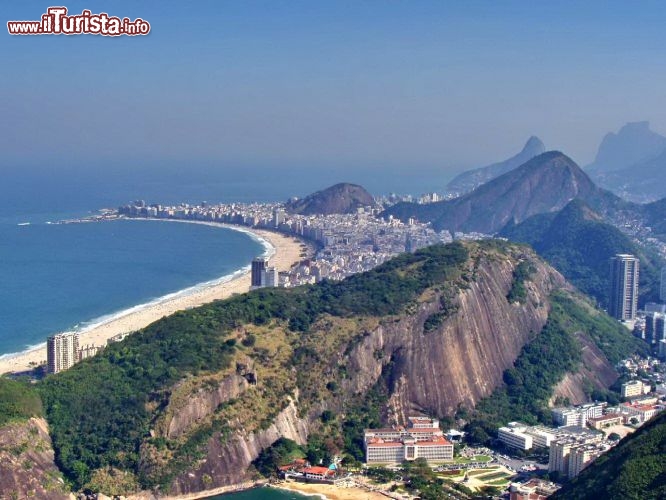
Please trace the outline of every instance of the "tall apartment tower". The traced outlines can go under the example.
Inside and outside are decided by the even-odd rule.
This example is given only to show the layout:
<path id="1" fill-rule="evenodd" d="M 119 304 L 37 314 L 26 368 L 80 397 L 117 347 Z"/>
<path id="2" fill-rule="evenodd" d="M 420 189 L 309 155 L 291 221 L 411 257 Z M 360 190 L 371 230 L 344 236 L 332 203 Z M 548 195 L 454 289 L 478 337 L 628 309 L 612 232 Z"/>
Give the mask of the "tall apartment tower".
<path id="1" fill-rule="evenodd" d="M 619 320 L 635 320 L 637 309 L 639 272 L 639 261 L 635 256 L 627 254 L 618 254 L 611 258 L 611 288 L 609 308 L 609 314 Z"/>
<path id="2" fill-rule="evenodd" d="M 251 288 L 259 288 L 263 286 L 262 282 L 262 278 L 268 266 L 268 259 L 261 257 L 253 259 L 251 267 Z"/>
<path id="3" fill-rule="evenodd" d="M 666 315 L 655 312 L 651 312 L 646 315 L 645 322 L 645 341 L 652 345 L 657 345 L 662 340 L 666 338 Z"/>
<path id="4" fill-rule="evenodd" d="M 78 360 L 79 342 L 79 333 L 63 333 L 48 337 L 47 342 L 47 369 L 48 373 L 56 373 L 69 368 L 75 364 Z"/>

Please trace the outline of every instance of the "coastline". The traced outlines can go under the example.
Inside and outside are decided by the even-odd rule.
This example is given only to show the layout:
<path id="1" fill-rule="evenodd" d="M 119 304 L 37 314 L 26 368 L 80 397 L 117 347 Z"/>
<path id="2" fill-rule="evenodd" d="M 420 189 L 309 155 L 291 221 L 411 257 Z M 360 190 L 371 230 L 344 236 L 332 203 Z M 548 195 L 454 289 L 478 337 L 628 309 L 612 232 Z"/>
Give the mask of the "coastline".
<path id="1" fill-rule="evenodd" d="M 377 491 L 372 491 L 356 486 L 345 487 L 326 484 L 308 483 L 304 483 L 293 481 L 287 481 L 271 485 L 272 487 L 309 496 L 318 497 L 324 500 L 386 500 L 387 496 Z"/>
<path id="2" fill-rule="evenodd" d="M 96 322 L 80 331 L 80 345 L 93 344 L 99 346 L 105 346 L 108 339 L 120 334 L 129 333 L 139 330 L 160 319 L 181 310 L 193 308 L 213 301 L 227 298 L 235 294 L 248 292 L 250 288 L 250 266 L 248 265 L 228 275 L 171 293 L 143 304 L 99 318 Z M 287 271 L 295 264 L 301 260 L 301 252 L 306 243 L 294 237 L 271 231 L 206 221 L 153 219 L 158 221 L 199 224 L 229 229 L 245 233 L 263 245 L 265 250 L 263 255 L 269 258 L 270 265 L 275 267 L 280 271 Z M 46 362 L 46 344 L 44 343 L 18 353 L 0 357 L 0 374 L 22 372 L 30 370 L 36 366 Z M 135 220 L 154 220 L 152 219 L 131 219 Z"/>

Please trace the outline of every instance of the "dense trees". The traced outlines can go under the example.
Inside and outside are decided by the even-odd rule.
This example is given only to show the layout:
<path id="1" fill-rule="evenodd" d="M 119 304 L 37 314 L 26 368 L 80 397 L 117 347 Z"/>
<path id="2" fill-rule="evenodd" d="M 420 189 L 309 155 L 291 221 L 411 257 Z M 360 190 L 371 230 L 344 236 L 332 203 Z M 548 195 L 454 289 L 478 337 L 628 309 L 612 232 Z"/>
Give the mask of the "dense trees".
<path id="1" fill-rule="evenodd" d="M 9 422 L 42 416 L 43 411 L 41 401 L 34 387 L 25 381 L 19 381 L 6 378 L 0 376 L 0 426 Z"/>

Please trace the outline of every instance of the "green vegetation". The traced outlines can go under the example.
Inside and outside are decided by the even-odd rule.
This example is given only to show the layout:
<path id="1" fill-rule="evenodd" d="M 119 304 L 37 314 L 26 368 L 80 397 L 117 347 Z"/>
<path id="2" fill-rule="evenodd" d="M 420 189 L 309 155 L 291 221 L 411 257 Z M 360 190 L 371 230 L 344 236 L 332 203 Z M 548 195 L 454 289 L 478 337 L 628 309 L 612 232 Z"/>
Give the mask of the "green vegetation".
<path id="1" fill-rule="evenodd" d="M 666 498 L 666 412 L 654 418 L 635 433 L 621 441 L 616 447 L 600 457 L 590 466 L 553 496 L 554 499 L 589 500 L 600 498 L 636 500 L 653 500 Z"/>
<path id="2" fill-rule="evenodd" d="M 579 332 L 587 332 L 612 363 L 636 351 L 644 353 L 647 347 L 645 343 L 635 338 L 619 324 L 590 306 L 584 306 L 584 300 L 574 300 L 568 293 L 558 292 L 551 296 L 551 312 L 544 328 L 531 342 L 524 346 L 513 367 L 506 370 L 503 377 L 505 385 L 497 389 L 488 397 L 481 400 L 477 405 L 472 418 L 467 427 L 471 441 L 485 444 L 496 432 L 496 428 L 516 419 L 517 415 L 528 424 L 549 423 L 551 418 L 548 404 L 553 388 L 568 371 L 575 371 L 581 360 L 581 349 L 575 334 Z"/>
<path id="3" fill-rule="evenodd" d="M 4 425 L 11 422 L 24 420 L 34 417 L 41 417 L 43 414 L 42 404 L 39 395 L 32 385 L 25 381 L 18 381 L 3 377 L 0 377 L 0 426 Z"/>
<path id="4" fill-rule="evenodd" d="M 525 287 L 525 283 L 536 270 L 531 262 L 524 260 L 519 263 L 513 272 L 513 277 L 512 286 L 507 296 L 507 300 L 510 302 L 516 302 L 523 303 L 527 297 L 527 291 Z"/>
<path id="5" fill-rule="evenodd" d="M 305 453 L 302 447 L 292 440 L 285 438 L 280 438 L 268 448 L 264 448 L 253 464 L 261 474 L 267 477 L 275 476 L 278 467 L 292 463 L 296 459 L 305 457 Z"/>
<path id="6" fill-rule="evenodd" d="M 609 258 L 618 253 L 632 253 L 641 259 L 640 286 L 641 302 L 658 299 L 659 271 L 664 262 L 658 255 L 634 244 L 629 237 L 613 226 L 606 223 L 580 200 L 574 200 L 557 214 L 541 214 L 531 217 L 517 225 L 511 224 L 503 229 L 501 235 L 513 241 L 529 244 L 575 285 L 582 291 L 597 300 L 602 307 L 607 307 L 610 287 Z"/>
<path id="7" fill-rule="evenodd" d="M 366 273 L 355 275 L 341 282 L 323 282 L 317 285 L 292 289 L 263 289 L 164 318 L 120 343 L 111 345 L 100 355 L 78 364 L 70 370 L 47 378 L 39 387 L 49 422 L 58 465 L 76 489 L 93 486 L 101 474 L 96 471 L 117 469 L 135 474 L 140 487 L 168 486 L 175 475 L 185 471 L 201 458 L 206 441 L 217 432 L 223 440 L 230 431 L 228 422 L 245 420 L 246 430 L 266 428 L 277 413 L 288 404 L 287 396 L 299 386 L 301 410 L 306 411 L 309 402 L 331 397 L 324 384 L 344 375 L 345 366 L 339 366 L 340 372 L 314 385 L 310 374 L 320 372 L 333 354 L 346 344 L 353 346 L 354 338 L 362 338 L 373 323 L 353 317 L 383 317 L 398 314 L 412 303 L 429 287 L 457 280 L 469 253 L 461 243 L 430 247 L 411 254 L 404 254 Z M 184 379 L 200 380 L 211 374 L 230 372 L 241 355 L 257 359 L 261 387 L 250 396 L 238 398 L 222 406 L 208 422 L 201 423 L 195 430 L 176 439 L 151 438 L 150 433 L 168 415 L 173 384 Z M 359 417 L 343 430 L 353 456 L 359 456 L 358 425 L 378 421 L 378 414 L 366 416 L 359 407 Z"/>

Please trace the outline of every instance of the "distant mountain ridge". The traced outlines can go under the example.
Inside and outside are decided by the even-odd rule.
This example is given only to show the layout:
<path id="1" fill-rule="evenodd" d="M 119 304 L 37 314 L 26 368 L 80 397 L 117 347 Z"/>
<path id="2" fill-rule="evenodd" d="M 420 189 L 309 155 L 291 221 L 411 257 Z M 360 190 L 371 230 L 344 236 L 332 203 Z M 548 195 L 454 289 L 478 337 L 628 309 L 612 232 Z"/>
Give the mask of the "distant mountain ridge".
<path id="1" fill-rule="evenodd" d="M 432 222 L 434 229 L 495 234 L 511 222 L 519 223 L 534 215 L 559 211 L 572 200 L 578 198 L 583 200 L 593 209 L 603 214 L 616 210 L 623 205 L 623 201 L 611 193 L 597 187 L 582 169 L 571 159 L 559 151 L 550 151 L 533 158 L 519 167 L 496 178 L 461 197 L 448 201 L 420 205 L 412 203 L 400 203 L 386 210 L 384 216 L 392 215 L 405 221 L 412 216 L 423 222 Z"/>
<path id="2" fill-rule="evenodd" d="M 460 194 L 464 194 L 473 190 L 479 186 L 503 174 L 512 170 L 533 158 L 545 152 L 545 147 L 542 141 L 536 136 L 531 136 L 519 153 L 509 159 L 486 166 L 466 171 L 455 177 L 446 187 L 447 191 Z"/>
<path id="3" fill-rule="evenodd" d="M 322 215 L 355 213 L 358 208 L 370 206 L 375 207 L 377 206 L 373 196 L 369 193 L 361 186 L 348 183 L 339 183 L 330 187 L 311 194 L 302 199 L 291 201 L 286 204 L 287 211 L 291 213 L 306 215 L 322 214 Z"/>
<path id="4" fill-rule="evenodd" d="M 594 162 L 585 168 L 590 171 L 603 172 L 615 171 L 645 161 L 658 155 L 666 149 L 666 138 L 651 130 L 648 121 L 626 123 L 617 133 L 608 133 L 602 140 Z"/>
<path id="5" fill-rule="evenodd" d="M 648 121 L 629 123 L 622 127 L 618 133 L 610 133 L 605 136 L 600 145 L 595 161 L 585 168 L 596 183 L 631 201 L 642 202 L 649 201 L 666 196 L 666 137 L 650 130 Z"/>

